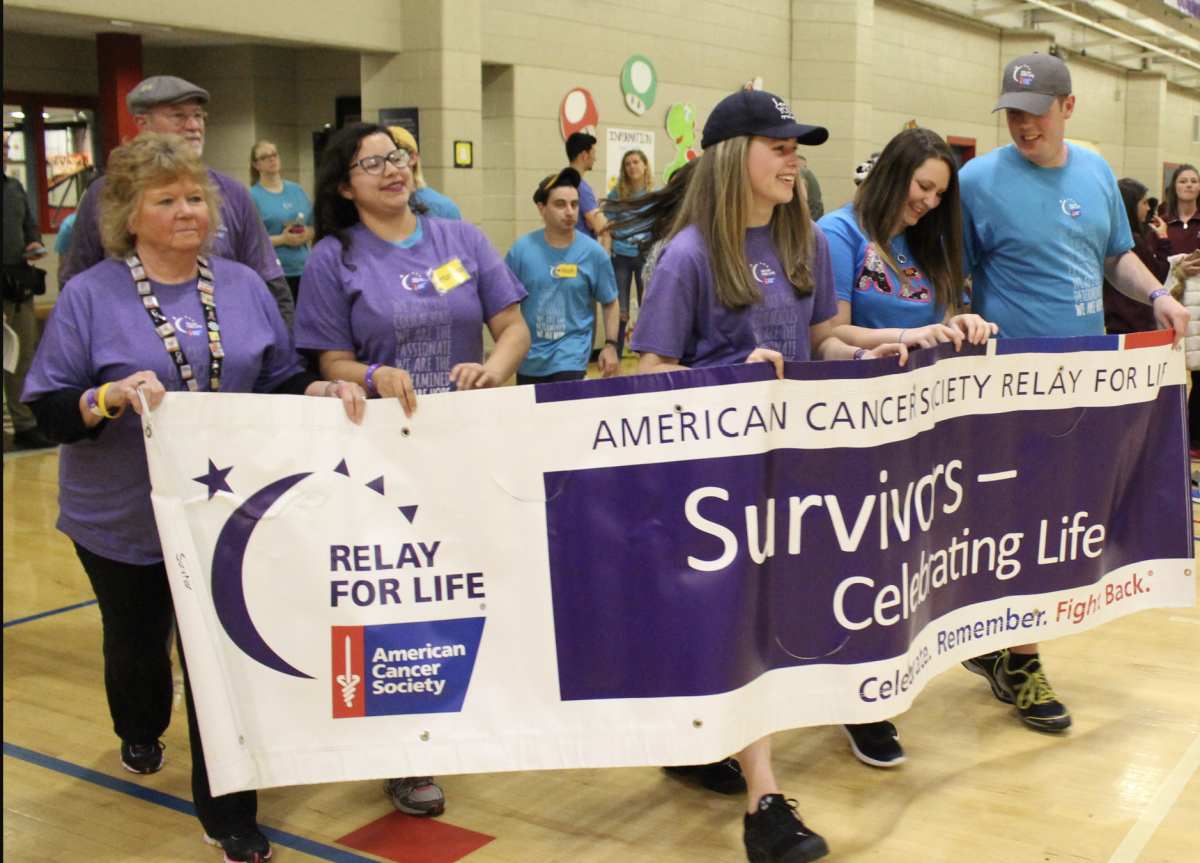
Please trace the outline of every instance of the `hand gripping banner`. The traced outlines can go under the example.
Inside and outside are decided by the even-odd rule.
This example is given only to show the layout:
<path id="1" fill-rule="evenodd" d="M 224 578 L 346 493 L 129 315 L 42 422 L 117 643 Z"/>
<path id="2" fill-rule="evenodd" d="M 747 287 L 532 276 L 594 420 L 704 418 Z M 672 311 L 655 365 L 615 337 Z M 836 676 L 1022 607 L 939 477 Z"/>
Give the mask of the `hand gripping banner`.
<path id="1" fill-rule="evenodd" d="M 411 420 L 390 400 L 372 401 L 361 428 L 348 422 L 339 400 L 257 395 L 170 394 L 145 423 L 154 503 L 195 694 L 213 791 L 375 777 L 554 768 L 702 763 L 718 760 L 768 732 L 797 726 L 881 720 L 905 711 L 933 675 L 982 652 L 1078 632 L 1139 609 L 1195 603 L 1183 358 L 1163 333 L 1054 340 L 1009 340 L 915 352 L 905 368 L 890 360 L 791 364 L 783 381 L 765 364 L 564 384 L 423 396 Z"/>

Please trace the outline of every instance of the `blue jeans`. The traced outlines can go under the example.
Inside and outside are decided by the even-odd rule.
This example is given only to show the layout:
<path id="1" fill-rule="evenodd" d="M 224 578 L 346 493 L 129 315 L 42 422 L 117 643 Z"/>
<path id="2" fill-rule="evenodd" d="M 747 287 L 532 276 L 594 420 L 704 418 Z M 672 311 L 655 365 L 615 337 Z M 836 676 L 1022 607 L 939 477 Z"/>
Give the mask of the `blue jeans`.
<path id="1" fill-rule="evenodd" d="M 636 279 L 638 306 L 643 301 L 644 287 L 642 272 L 645 262 L 645 257 L 641 255 L 634 257 L 619 255 L 612 255 L 612 262 L 617 284 L 620 319 L 617 350 L 618 358 L 623 356 L 625 335 L 629 317 L 631 283 Z"/>

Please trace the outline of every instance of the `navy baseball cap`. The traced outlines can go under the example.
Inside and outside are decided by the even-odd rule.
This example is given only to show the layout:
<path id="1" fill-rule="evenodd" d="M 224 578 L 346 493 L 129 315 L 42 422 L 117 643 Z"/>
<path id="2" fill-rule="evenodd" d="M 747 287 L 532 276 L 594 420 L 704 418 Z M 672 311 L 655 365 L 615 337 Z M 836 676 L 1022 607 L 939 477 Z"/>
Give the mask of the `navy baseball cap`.
<path id="1" fill-rule="evenodd" d="M 769 93 L 757 90 L 741 90 L 721 100 L 709 115 L 703 130 L 702 147 L 707 148 L 721 141 L 744 135 L 754 135 L 782 139 L 795 137 L 801 145 L 821 145 L 830 137 L 827 128 L 797 123 L 789 107 L 784 101 Z"/>
<path id="2" fill-rule="evenodd" d="M 544 204 L 548 203 L 550 192 L 555 188 L 567 186 L 578 189 L 582 179 L 579 173 L 570 166 L 557 173 L 550 175 L 542 180 L 535 191 L 533 197 L 534 202 L 538 204 Z"/>
<path id="3" fill-rule="evenodd" d="M 1034 53 L 1016 58 L 1006 66 L 1002 80 L 1002 93 L 992 112 L 1007 108 L 1019 109 L 1038 116 L 1046 113 L 1057 98 L 1072 94 L 1072 84 L 1069 69 L 1063 61 L 1056 57 L 1039 53 Z"/>

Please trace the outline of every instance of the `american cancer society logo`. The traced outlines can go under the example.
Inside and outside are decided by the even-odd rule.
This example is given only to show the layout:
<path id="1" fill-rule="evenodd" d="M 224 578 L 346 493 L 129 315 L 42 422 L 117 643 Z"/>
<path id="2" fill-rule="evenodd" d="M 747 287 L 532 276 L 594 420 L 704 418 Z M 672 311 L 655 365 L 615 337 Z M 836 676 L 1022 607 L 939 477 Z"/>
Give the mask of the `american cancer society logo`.
<path id="1" fill-rule="evenodd" d="M 331 645 L 333 718 L 456 712 L 461 711 L 479 649 L 485 618 L 477 617 L 413 623 L 332 627 Z"/>

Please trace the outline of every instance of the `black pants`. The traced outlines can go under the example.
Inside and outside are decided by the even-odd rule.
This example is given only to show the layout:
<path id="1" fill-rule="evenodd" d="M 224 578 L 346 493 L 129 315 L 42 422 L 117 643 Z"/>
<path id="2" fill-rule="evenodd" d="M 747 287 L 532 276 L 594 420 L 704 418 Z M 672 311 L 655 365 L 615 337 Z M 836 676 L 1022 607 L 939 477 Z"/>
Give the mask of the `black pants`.
<path id="1" fill-rule="evenodd" d="M 140 566 L 104 558 L 76 544 L 75 549 L 92 585 L 102 617 L 105 686 L 115 734 L 126 742 L 150 745 L 164 734 L 170 722 L 173 694 L 170 648 L 174 622 L 173 605 L 164 563 Z M 177 644 L 182 665 L 192 761 L 192 798 L 200 821 L 207 835 L 220 839 L 256 829 L 257 801 L 256 791 L 239 792 L 214 798 L 211 793 L 182 645 Z"/>
<path id="2" fill-rule="evenodd" d="M 553 383 L 584 380 L 586 377 L 586 370 L 578 371 L 563 371 L 543 376 L 517 374 L 517 385 L 523 385 Z"/>
<path id="3" fill-rule="evenodd" d="M 290 276 L 285 275 L 285 279 L 291 292 L 294 303 L 298 298 L 298 294 L 301 277 L 300 275 Z"/>

